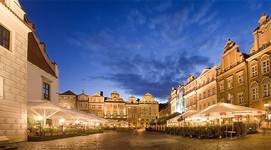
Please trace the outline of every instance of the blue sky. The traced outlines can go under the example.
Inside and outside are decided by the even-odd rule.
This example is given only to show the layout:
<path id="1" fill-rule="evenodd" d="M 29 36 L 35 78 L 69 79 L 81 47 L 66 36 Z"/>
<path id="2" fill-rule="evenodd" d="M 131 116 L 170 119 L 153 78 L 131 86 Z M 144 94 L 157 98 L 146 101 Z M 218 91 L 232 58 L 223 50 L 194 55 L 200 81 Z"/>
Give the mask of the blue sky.
<path id="1" fill-rule="evenodd" d="M 26 12 L 28 17 L 36 26 L 36 31 L 41 41 L 46 42 L 46 49 L 49 55 L 59 66 L 59 72 L 60 92 L 70 89 L 77 93 L 84 91 L 88 94 L 103 90 L 107 96 L 113 90 L 118 90 L 125 99 L 130 95 L 134 95 L 140 98 L 144 93 L 149 92 L 161 101 L 165 101 L 172 86 L 176 86 L 181 82 L 186 80 L 187 76 L 191 73 L 198 74 L 203 68 L 215 65 L 219 65 L 220 57 L 227 39 L 230 38 L 238 44 L 243 52 L 248 52 L 252 44 L 252 32 L 257 25 L 258 20 L 262 13 L 271 14 L 271 1 L 239 1 L 235 0 L 219 1 L 179 0 L 178 1 L 142 0 L 119 1 L 106 0 L 21 0 L 22 7 Z"/>

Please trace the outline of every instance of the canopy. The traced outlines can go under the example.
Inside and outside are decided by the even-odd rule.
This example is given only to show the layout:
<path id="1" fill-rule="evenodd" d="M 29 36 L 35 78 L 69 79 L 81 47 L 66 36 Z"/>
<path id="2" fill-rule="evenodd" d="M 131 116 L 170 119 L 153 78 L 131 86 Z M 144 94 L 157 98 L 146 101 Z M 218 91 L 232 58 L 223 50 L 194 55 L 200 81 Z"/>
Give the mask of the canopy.
<path id="1" fill-rule="evenodd" d="M 191 116 L 191 120 L 195 119 L 204 118 L 204 117 L 210 119 L 228 118 L 236 116 L 245 116 L 250 115 L 254 116 L 266 114 L 264 113 L 266 112 L 258 109 L 252 108 L 236 105 L 225 103 L 218 103 L 213 105 L 212 105 L 201 111 Z"/>
<path id="2" fill-rule="evenodd" d="M 73 110 L 71 110 L 60 107 L 53 103 L 49 101 L 39 100 L 34 100 L 36 101 L 32 101 L 28 102 L 28 113 L 33 113 L 37 116 L 41 118 L 42 121 L 43 119 L 43 124 L 45 127 L 46 121 L 46 119 L 53 118 L 51 117 L 58 118 L 63 118 L 69 120 L 81 120 L 87 122 L 91 122 L 104 123 L 106 120 L 95 115 L 90 113 L 80 112 Z"/>

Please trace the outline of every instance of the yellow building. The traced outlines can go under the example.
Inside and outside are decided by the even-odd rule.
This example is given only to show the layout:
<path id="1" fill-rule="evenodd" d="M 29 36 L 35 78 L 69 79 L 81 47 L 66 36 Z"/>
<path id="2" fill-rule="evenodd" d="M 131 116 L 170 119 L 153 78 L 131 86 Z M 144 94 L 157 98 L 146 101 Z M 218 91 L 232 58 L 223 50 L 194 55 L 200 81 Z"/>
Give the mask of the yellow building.
<path id="1" fill-rule="evenodd" d="M 80 111 L 85 112 L 89 112 L 89 96 L 84 93 L 82 93 L 78 95 L 77 98 L 77 110 Z"/>
<path id="2" fill-rule="evenodd" d="M 126 103 L 127 111 L 127 120 L 129 124 L 130 127 L 139 127 L 139 103 L 135 97 L 134 96 L 130 96 L 128 99 L 128 102 Z"/>
<path id="3" fill-rule="evenodd" d="M 186 84 L 184 86 L 184 93 L 185 107 L 185 111 L 193 110 L 197 110 L 197 91 L 196 93 L 197 86 L 197 82 L 195 76 L 191 75 L 188 79 Z"/>
<path id="4" fill-rule="evenodd" d="M 198 78 L 197 76 L 197 93 L 197 109 L 198 111 L 204 109 L 209 106 L 217 103 L 217 94 L 216 71 L 216 66 L 213 66 L 215 67 L 204 69 L 202 72 Z"/>
<path id="5" fill-rule="evenodd" d="M 177 93 L 178 89 L 176 88 L 172 88 L 171 91 L 170 95 L 169 102 L 171 108 L 170 111 L 171 111 L 170 114 L 172 114 L 176 112 L 177 110 L 176 111 L 177 99 Z"/>
<path id="6" fill-rule="evenodd" d="M 148 127 L 150 122 L 151 121 L 157 119 L 159 116 L 159 104 L 150 93 L 146 93 L 143 97 L 139 102 L 139 116 L 138 120 L 139 120 L 141 128 L 142 127 Z"/>
<path id="7" fill-rule="evenodd" d="M 75 94 L 71 91 L 69 90 L 63 93 L 59 94 L 59 106 L 60 106 L 67 109 L 77 109 L 77 98 L 76 94 Z"/>
<path id="8" fill-rule="evenodd" d="M 247 67 L 246 58 L 249 57 L 245 54 L 240 52 L 239 47 L 238 45 L 229 39 L 225 45 L 223 54 L 221 58 L 221 64 L 217 72 L 217 77 L 218 97 L 218 101 L 238 105 L 248 106 L 248 92 L 247 71 Z"/>
<path id="9" fill-rule="evenodd" d="M 248 66 L 249 74 L 248 72 L 249 91 L 250 95 L 249 96 L 249 103 L 251 107 L 259 108 L 260 109 L 264 109 L 264 104 L 269 103 L 271 102 L 271 79 L 270 64 L 271 42 L 271 21 L 268 15 L 263 15 L 259 20 L 258 22 L 259 24 L 257 28 L 253 31 L 254 41 L 252 47 L 250 50 L 250 56 L 251 57 L 247 58 Z"/>
<path id="10" fill-rule="evenodd" d="M 104 105 L 104 118 L 111 119 L 121 120 L 125 120 L 127 119 L 126 104 L 124 100 L 120 96 L 120 94 L 115 91 L 113 91 L 108 99 L 105 100 Z"/>
<path id="11" fill-rule="evenodd" d="M 104 116 L 104 99 L 103 92 L 99 92 L 101 93 L 96 93 L 90 96 L 89 97 L 89 112 L 94 114 L 98 116 L 103 118 Z"/>

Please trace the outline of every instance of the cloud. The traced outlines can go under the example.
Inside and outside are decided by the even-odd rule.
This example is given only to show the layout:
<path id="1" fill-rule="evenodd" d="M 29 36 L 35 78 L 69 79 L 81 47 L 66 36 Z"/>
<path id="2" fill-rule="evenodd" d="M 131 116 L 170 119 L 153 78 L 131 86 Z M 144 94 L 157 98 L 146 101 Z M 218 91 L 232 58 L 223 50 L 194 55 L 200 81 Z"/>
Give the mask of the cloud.
<path id="1" fill-rule="evenodd" d="M 197 11 L 198 8 L 192 5 L 183 8 L 181 6 L 169 12 L 167 10 L 174 6 L 170 3 L 166 4 L 161 4 L 161 7 L 150 8 L 146 10 L 154 10 L 146 12 L 138 8 L 131 10 L 125 23 L 117 28 L 108 28 L 98 31 L 92 35 L 81 33 L 74 34 L 70 37 L 70 41 L 81 48 L 85 49 L 86 55 L 89 55 L 91 61 L 99 64 L 99 66 L 104 66 L 102 69 L 106 68 L 103 74 L 90 74 L 88 77 L 89 80 L 107 80 L 116 83 L 118 88 L 125 91 L 130 94 L 135 95 L 142 95 L 147 92 L 151 93 L 156 97 L 163 99 L 167 97 L 172 86 L 177 86 L 180 82 L 185 81 L 189 74 L 200 72 L 202 68 L 209 67 L 211 65 L 209 57 L 201 55 L 200 51 L 203 43 L 211 45 L 212 41 L 206 41 L 216 30 L 219 23 L 214 20 L 216 15 L 209 12 L 211 8 L 211 4 L 207 3 Z M 203 30 L 209 27 L 209 31 Z M 208 47 L 202 49 L 206 50 Z M 194 28 L 196 25 L 197 29 Z M 198 33 L 194 31 L 199 31 Z"/>

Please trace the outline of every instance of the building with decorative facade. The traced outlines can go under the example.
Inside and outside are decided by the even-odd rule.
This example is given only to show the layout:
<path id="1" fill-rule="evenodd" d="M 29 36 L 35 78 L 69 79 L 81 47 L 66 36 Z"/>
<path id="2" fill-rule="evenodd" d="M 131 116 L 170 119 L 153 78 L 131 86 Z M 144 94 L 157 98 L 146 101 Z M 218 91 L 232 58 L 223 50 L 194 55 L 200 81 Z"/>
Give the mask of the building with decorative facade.
<path id="1" fill-rule="evenodd" d="M 159 116 L 159 104 L 150 93 L 146 93 L 139 102 L 139 122 L 141 127 L 148 127 L 150 122 L 153 120 L 157 119 Z"/>
<path id="2" fill-rule="evenodd" d="M 72 109 L 76 110 L 77 108 L 77 95 L 71 91 L 69 90 L 65 92 L 59 94 L 59 106 L 60 106 L 67 109 Z"/>
<path id="3" fill-rule="evenodd" d="M 187 82 L 184 86 L 184 97 L 183 95 L 185 102 L 185 111 L 193 110 L 197 110 L 197 90 L 196 92 L 197 86 L 197 81 L 195 76 L 194 75 L 190 75 L 187 80 Z"/>
<path id="4" fill-rule="evenodd" d="M 217 71 L 217 79 L 218 95 L 217 93 L 218 98 L 218 102 L 223 102 L 238 105 L 248 106 L 248 92 L 247 71 L 247 64 L 246 59 L 248 56 L 240 51 L 238 45 L 229 39 L 224 47 L 224 51 L 222 56 L 221 59 L 221 64 Z"/>
<path id="5" fill-rule="evenodd" d="M 140 122 L 139 118 L 140 114 L 139 116 L 139 102 L 134 96 L 130 96 L 128 99 L 127 104 L 126 102 L 127 112 L 127 120 L 129 124 L 130 127 L 139 127 L 139 120 Z"/>
<path id="6" fill-rule="evenodd" d="M 89 96 L 83 92 L 84 93 L 82 93 L 77 96 L 77 110 L 80 111 L 85 112 L 89 112 Z"/>
<path id="7" fill-rule="evenodd" d="M 198 111 L 204 109 L 209 106 L 217 103 L 217 92 L 216 71 L 217 67 L 215 66 L 213 67 L 204 69 L 201 74 L 197 77 L 197 90 L 196 88 L 197 94 L 197 109 Z"/>
<path id="8" fill-rule="evenodd" d="M 127 118 L 126 102 L 125 102 L 123 98 L 120 97 L 120 94 L 115 91 L 113 91 L 110 96 L 110 97 L 105 100 L 104 105 L 104 118 L 110 119 L 121 120 L 126 120 Z"/>
<path id="9" fill-rule="evenodd" d="M 246 59 L 248 66 L 248 76 L 249 102 L 249 106 L 252 107 L 261 109 L 265 109 L 263 104 L 269 104 L 270 106 L 271 100 L 271 73 L 270 69 L 271 39 L 271 20 L 269 16 L 265 15 L 264 15 L 258 20 L 259 26 L 255 29 L 253 33 L 254 41 L 249 54 L 250 57 Z"/>
<path id="10" fill-rule="evenodd" d="M 96 93 L 92 94 L 94 95 L 89 96 L 89 109 L 88 109 L 89 111 L 88 112 L 92 113 L 98 116 L 103 118 L 104 116 L 104 99 L 105 99 L 103 95 L 103 92 L 100 92 Z"/>

